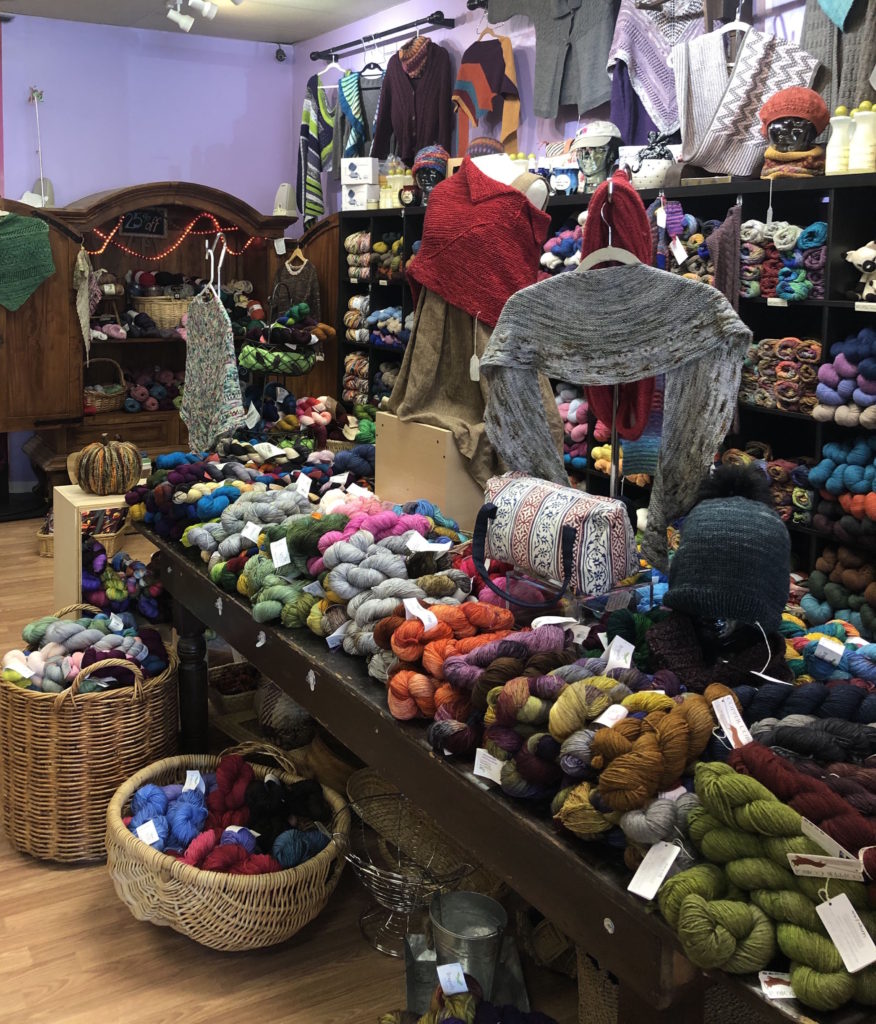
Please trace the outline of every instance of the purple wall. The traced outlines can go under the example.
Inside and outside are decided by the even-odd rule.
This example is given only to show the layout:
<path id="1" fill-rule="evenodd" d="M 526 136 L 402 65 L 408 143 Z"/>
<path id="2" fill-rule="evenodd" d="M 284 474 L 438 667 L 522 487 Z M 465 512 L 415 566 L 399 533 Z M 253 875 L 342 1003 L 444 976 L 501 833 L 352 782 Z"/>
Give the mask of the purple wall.
<path id="1" fill-rule="evenodd" d="M 30 85 L 43 89 L 46 100 L 40 105 L 44 173 L 54 183 L 57 206 L 96 192 L 150 181 L 185 180 L 213 186 L 243 198 L 260 211 L 271 213 L 277 185 L 294 174 L 298 118 L 292 108 L 292 59 L 281 65 L 273 59 L 274 45 L 19 16 L 2 28 L 2 93 L 5 153 L 5 195 L 17 199 L 39 178 L 34 110 L 27 100 Z"/>
<path id="2" fill-rule="evenodd" d="M 456 27 L 451 30 L 427 30 L 431 39 L 445 47 L 450 53 L 454 71 L 458 66 L 461 55 L 480 33 L 483 10 L 468 11 L 465 0 L 409 0 L 382 13 L 352 23 L 344 28 L 295 45 L 293 110 L 299 120 L 307 80 L 325 65 L 310 60 L 309 52 L 363 37 L 415 20 L 440 8 L 446 16 L 456 18 Z M 565 108 L 557 119 L 535 118 L 532 112 L 535 36 L 531 22 L 525 17 L 514 17 L 504 24 L 494 26 L 497 32 L 510 36 L 513 42 L 521 101 L 521 125 L 518 137 L 521 150 L 527 153 L 538 152 L 541 142 L 565 138 L 577 129 L 577 114 L 574 108 Z M 368 50 L 368 60 L 375 60 L 385 68 L 387 60 L 398 48 L 399 42 L 414 34 L 408 31 L 400 41 L 393 37 Z M 332 212 L 338 208 L 338 187 L 327 181 L 325 190 L 327 211 Z M 356 53 L 341 64 L 350 69 L 360 69 L 365 62 L 361 54 Z M 323 79 L 328 84 L 333 83 L 338 76 L 333 71 Z M 482 122 L 483 134 L 496 134 L 489 125 Z"/>

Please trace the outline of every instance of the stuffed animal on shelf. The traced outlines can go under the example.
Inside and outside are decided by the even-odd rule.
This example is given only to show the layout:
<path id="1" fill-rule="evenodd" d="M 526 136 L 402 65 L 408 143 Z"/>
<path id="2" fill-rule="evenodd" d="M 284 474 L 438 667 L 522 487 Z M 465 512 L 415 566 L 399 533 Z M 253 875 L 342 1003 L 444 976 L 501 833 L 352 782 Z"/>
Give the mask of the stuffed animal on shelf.
<path id="1" fill-rule="evenodd" d="M 865 245 L 851 251 L 846 251 L 844 259 L 860 272 L 861 276 L 857 287 L 851 295 L 864 301 L 876 301 L 876 241 L 871 241 Z"/>

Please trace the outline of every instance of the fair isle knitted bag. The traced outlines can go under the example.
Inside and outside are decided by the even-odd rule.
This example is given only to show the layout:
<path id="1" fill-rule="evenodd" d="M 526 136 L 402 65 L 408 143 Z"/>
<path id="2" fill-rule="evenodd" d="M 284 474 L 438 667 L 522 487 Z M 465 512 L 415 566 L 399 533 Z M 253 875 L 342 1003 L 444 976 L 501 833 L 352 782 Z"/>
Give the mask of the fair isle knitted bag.
<path id="1" fill-rule="evenodd" d="M 638 564 L 633 531 L 625 506 L 621 501 L 594 496 L 578 490 L 516 472 L 488 480 L 485 495 L 486 501 L 478 513 L 472 544 L 473 560 L 481 578 L 492 590 L 514 603 L 529 607 L 551 607 L 569 590 L 575 594 L 593 596 L 603 595 L 634 572 Z M 512 564 L 522 573 L 560 588 L 559 593 L 542 604 L 532 604 L 515 598 L 503 591 L 488 578 L 484 557 Z"/>

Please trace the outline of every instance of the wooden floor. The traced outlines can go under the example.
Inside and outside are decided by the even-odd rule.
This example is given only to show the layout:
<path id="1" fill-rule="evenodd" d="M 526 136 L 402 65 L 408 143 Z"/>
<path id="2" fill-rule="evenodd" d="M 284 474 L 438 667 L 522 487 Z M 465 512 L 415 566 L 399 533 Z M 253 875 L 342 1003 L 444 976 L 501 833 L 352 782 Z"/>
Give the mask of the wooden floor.
<path id="1" fill-rule="evenodd" d="M 278 1024 L 375 1024 L 380 1013 L 405 1006 L 403 964 L 374 951 L 360 936 L 357 917 L 366 902 L 356 880 L 348 870 L 323 914 L 290 942 L 268 950 L 238 954 L 216 953 L 167 929 L 136 921 L 116 896 L 104 866 L 66 867 L 39 862 L 13 851 L 0 834 L 0 1022 L 14 1024 L 198 1024 L 220 1020 L 272 1021 Z M 20 628 L 33 618 L 52 612 L 52 560 L 36 556 L 36 522 L 0 523 L 0 654 L 20 645 Z M 532 1007 L 555 1016 L 560 1024 L 576 1024 L 576 992 L 567 978 L 526 965 Z M 142 558 L 146 551 L 140 538 L 132 538 L 126 549 Z"/>

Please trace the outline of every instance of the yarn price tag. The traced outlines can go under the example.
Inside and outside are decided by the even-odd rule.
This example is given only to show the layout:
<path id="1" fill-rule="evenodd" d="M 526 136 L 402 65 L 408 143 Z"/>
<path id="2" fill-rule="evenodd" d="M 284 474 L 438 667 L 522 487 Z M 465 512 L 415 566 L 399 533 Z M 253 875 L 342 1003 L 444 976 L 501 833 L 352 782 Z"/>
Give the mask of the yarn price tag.
<path id="1" fill-rule="evenodd" d="M 844 858 L 806 854 L 788 853 L 787 856 L 792 872 L 798 876 L 840 879 L 863 882 L 863 864 L 857 860 L 849 860 Z"/>
<path id="2" fill-rule="evenodd" d="M 184 793 L 186 790 L 198 791 L 203 794 L 205 791 L 205 783 L 200 772 L 196 770 L 187 770 L 186 775 L 186 779 L 183 788 Z"/>
<path id="3" fill-rule="evenodd" d="M 286 454 L 284 449 L 267 442 L 266 442 L 253 445 L 255 451 L 266 458 L 274 457 L 278 455 L 282 455 Z"/>
<path id="4" fill-rule="evenodd" d="M 326 596 L 325 592 L 319 581 L 314 581 L 303 588 L 303 592 L 322 599 Z"/>
<path id="5" fill-rule="evenodd" d="M 286 253 L 286 243 L 285 238 L 276 238 L 274 241 L 275 252 L 280 256 L 284 256 Z"/>
<path id="6" fill-rule="evenodd" d="M 876 961 L 876 945 L 852 905 L 847 894 L 843 893 L 816 906 L 816 910 L 829 936 L 838 950 L 846 968 L 850 973 L 854 973 Z"/>
<path id="7" fill-rule="evenodd" d="M 347 620 L 333 633 L 326 638 L 327 645 L 332 649 L 335 649 L 341 645 L 343 641 L 343 638 L 352 623 L 352 620 Z"/>
<path id="8" fill-rule="evenodd" d="M 276 568 L 280 568 L 290 563 L 291 559 L 285 538 L 280 538 L 270 544 L 270 551 L 272 560 Z"/>
<path id="9" fill-rule="evenodd" d="M 585 642 L 590 632 L 590 627 L 580 624 L 577 619 L 571 617 L 553 616 L 539 616 L 531 622 L 533 629 L 537 629 L 543 626 L 550 625 L 558 625 L 563 626 L 564 630 L 571 631 L 574 643 L 581 643 Z"/>
<path id="10" fill-rule="evenodd" d="M 621 705 L 617 704 L 609 707 L 603 713 L 593 720 L 593 725 L 601 725 L 607 728 L 612 727 L 628 715 L 628 710 Z"/>
<path id="11" fill-rule="evenodd" d="M 250 522 L 246 523 L 241 531 L 241 536 L 246 539 L 257 543 L 261 532 L 261 527 L 258 523 Z"/>
<path id="12" fill-rule="evenodd" d="M 679 846 L 664 841 L 660 841 L 652 846 L 648 851 L 628 886 L 628 891 L 647 900 L 653 899 L 681 851 Z"/>
<path id="13" fill-rule="evenodd" d="M 434 613 L 421 606 L 417 598 L 406 598 L 403 602 L 405 609 L 405 617 L 409 620 L 415 617 L 419 619 L 423 624 L 426 631 L 435 628 L 438 624 L 438 620 Z"/>
<path id="14" fill-rule="evenodd" d="M 485 748 L 478 748 L 476 752 L 474 764 L 473 774 L 490 780 L 498 784 L 501 784 L 501 775 L 503 762 L 489 753 Z"/>
<path id="15" fill-rule="evenodd" d="M 872 313 L 876 313 L 876 302 L 868 301 L 856 301 L 854 304 L 854 308 L 856 312 Z"/>
<path id="16" fill-rule="evenodd" d="M 436 968 L 440 986 L 444 994 L 448 996 L 456 994 L 462 994 L 468 992 L 468 988 L 461 963 L 452 963 L 438 966 Z"/>
<path id="17" fill-rule="evenodd" d="M 153 820 L 150 820 L 136 827 L 136 833 L 138 837 L 147 844 L 152 845 L 159 841 L 159 836 Z"/>
<path id="18" fill-rule="evenodd" d="M 677 236 L 672 239 L 669 247 L 676 262 L 680 267 L 688 258 L 688 254 L 683 244 Z"/>
<path id="19" fill-rule="evenodd" d="M 761 971 L 758 975 L 763 993 L 770 999 L 779 999 L 796 998 L 790 982 L 790 974 L 781 972 Z"/>
<path id="20" fill-rule="evenodd" d="M 109 624 L 110 629 L 115 633 L 121 632 L 124 628 L 124 621 L 116 614 L 114 613 L 110 615 Z"/>
<path id="21" fill-rule="evenodd" d="M 788 300 L 782 298 L 776 297 L 767 297 L 767 305 L 775 307 L 781 307 L 783 308 L 788 306 Z"/>
<path id="22" fill-rule="evenodd" d="M 667 219 L 667 215 L 665 205 L 661 204 L 657 209 L 655 213 L 655 219 L 658 226 L 662 229 L 666 229 Z"/>
<path id="23" fill-rule="evenodd" d="M 252 429 L 260 420 L 260 414 L 252 402 L 251 402 L 248 410 L 245 416 L 245 422 L 248 427 Z"/>
<path id="24" fill-rule="evenodd" d="M 635 650 L 634 645 L 617 634 L 607 649 L 608 659 L 605 671 L 607 672 L 615 668 L 626 669 L 631 666 L 633 654 Z"/>
<path id="25" fill-rule="evenodd" d="M 818 642 L 815 651 L 815 656 L 835 666 L 839 664 L 845 652 L 844 645 L 838 641 L 828 637 L 822 637 Z"/>
<path id="26" fill-rule="evenodd" d="M 331 476 L 329 480 L 330 485 L 333 484 L 337 484 L 344 488 L 349 478 L 349 473 L 343 473 L 337 475 Z"/>
<path id="27" fill-rule="evenodd" d="M 289 393 L 284 387 L 277 386 L 275 396 L 275 400 L 277 404 L 281 403 L 288 397 Z"/>
<path id="28" fill-rule="evenodd" d="M 430 542 L 414 530 L 406 542 L 406 547 L 410 550 L 416 552 L 447 552 L 452 544 L 446 543 Z"/>
<path id="29" fill-rule="evenodd" d="M 473 355 L 470 360 L 469 373 L 470 379 L 472 382 L 476 382 L 480 381 L 480 360 L 477 355 Z"/>
<path id="30" fill-rule="evenodd" d="M 307 497 L 310 492 L 312 482 L 309 476 L 305 473 L 301 472 L 297 478 L 295 483 L 296 491 L 301 495 Z"/>
<path id="31" fill-rule="evenodd" d="M 371 498 L 375 495 L 366 488 L 354 483 L 349 485 L 347 489 L 347 494 L 359 497 Z"/>
<path id="32" fill-rule="evenodd" d="M 835 858 L 844 858 L 850 860 L 855 860 L 854 856 L 820 828 L 804 816 L 801 820 L 801 830 L 803 834 L 822 849 L 828 855 Z"/>
<path id="33" fill-rule="evenodd" d="M 725 735 L 734 749 L 752 742 L 752 737 L 737 708 L 732 696 L 728 695 L 712 701 L 712 708 Z"/>

